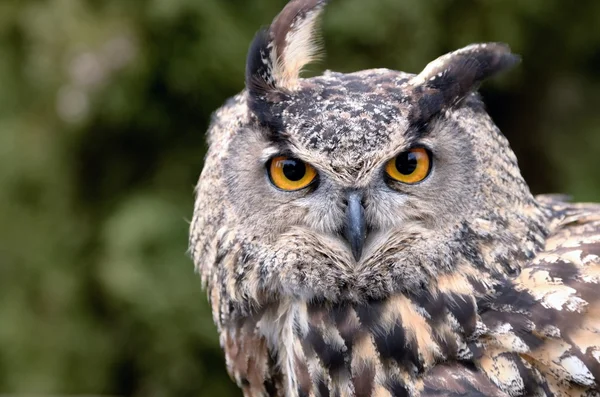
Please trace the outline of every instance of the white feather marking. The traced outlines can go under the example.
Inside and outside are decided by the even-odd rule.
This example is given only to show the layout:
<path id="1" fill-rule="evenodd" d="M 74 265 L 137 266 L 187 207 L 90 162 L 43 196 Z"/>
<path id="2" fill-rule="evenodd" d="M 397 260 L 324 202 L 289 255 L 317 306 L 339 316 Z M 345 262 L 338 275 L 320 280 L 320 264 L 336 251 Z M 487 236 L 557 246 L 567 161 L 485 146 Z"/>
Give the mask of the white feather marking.
<path id="1" fill-rule="evenodd" d="M 542 329 L 541 332 L 546 336 L 554 338 L 560 338 L 561 336 L 561 332 L 559 328 L 555 326 L 551 325 L 548 325 Z"/>
<path id="2" fill-rule="evenodd" d="M 286 380 L 286 396 L 298 396 L 297 381 L 294 366 L 295 363 L 293 326 L 295 313 L 299 312 L 299 307 L 297 302 L 291 302 L 281 302 L 277 310 L 266 313 L 257 324 L 260 334 L 264 336 L 271 350 L 278 351 L 279 365 L 283 372 Z"/>
<path id="3" fill-rule="evenodd" d="M 560 363 L 562 366 L 569 374 L 574 381 L 582 385 L 590 387 L 595 385 L 595 381 L 593 376 L 589 370 L 586 366 L 578 357 L 574 356 L 569 356 L 563 359 L 562 359 Z"/>
<path id="4" fill-rule="evenodd" d="M 572 312 L 581 312 L 587 304 L 587 302 L 580 298 L 574 295 L 577 291 L 575 289 L 565 286 L 565 287 L 553 292 L 546 294 L 541 302 L 544 307 L 559 310 L 565 309 Z"/>
<path id="5" fill-rule="evenodd" d="M 318 9 L 308 12 L 305 18 L 301 20 L 297 26 L 293 25 L 286 36 L 286 44 L 282 54 L 278 53 L 280 49 L 275 48 L 272 52 L 276 58 L 272 60 L 274 65 L 273 74 L 277 83 L 278 87 L 288 90 L 294 90 L 297 86 L 299 77 L 303 67 L 316 60 L 320 49 L 315 31 L 318 19 L 321 9 Z"/>

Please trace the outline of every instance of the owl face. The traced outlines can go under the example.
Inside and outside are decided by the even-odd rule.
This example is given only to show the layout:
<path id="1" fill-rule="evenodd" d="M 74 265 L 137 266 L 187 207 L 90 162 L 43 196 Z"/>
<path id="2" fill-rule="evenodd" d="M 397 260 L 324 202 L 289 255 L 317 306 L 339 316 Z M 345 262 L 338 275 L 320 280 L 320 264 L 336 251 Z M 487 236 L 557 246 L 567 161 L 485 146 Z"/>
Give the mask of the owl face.
<path id="1" fill-rule="evenodd" d="M 439 58 L 417 75 L 381 69 L 345 74 L 329 72 L 311 79 L 299 79 L 300 67 L 311 59 L 315 50 L 310 38 L 323 1 L 290 1 L 268 30 L 258 34 L 249 51 L 246 81 L 247 89 L 217 112 L 209 134 L 210 148 L 200 181 L 191 236 L 191 251 L 214 300 L 227 294 L 229 305 L 243 311 L 281 297 L 308 299 L 349 300 L 377 299 L 398 290 L 415 294 L 434 277 L 467 262 L 487 266 L 503 266 L 502 257 L 529 257 L 538 243 L 531 240 L 529 230 L 540 225 L 542 216 L 518 170 L 516 158 L 473 92 L 479 82 L 513 65 L 518 59 L 502 44 L 474 45 Z M 493 233 L 499 245 L 490 240 Z"/>
<path id="2" fill-rule="evenodd" d="M 477 171 L 481 167 L 473 152 L 472 137 L 449 115 L 427 124 L 412 124 L 408 117 L 410 97 L 406 95 L 405 87 L 410 78 L 407 74 L 384 70 L 376 70 L 347 75 L 332 73 L 302 82 L 301 88 L 280 104 L 280 122 L 274 130 L 255 125 L 246 127 L 234 137 L 225 161 L 224 171 L 227 175 L 227 191 L 237 216 L 246 230 L 255 230 L 257 240 L 269 236 L 272 242 L 284 237 L 293 229 L 314 235 L 343 252 L 348 267 L 355 268 L 368 261 L 377 246 L 398 235 L 405 235 L 421 229 L 440 231 L 450 229 L 463 219 L 473 217 L 472 198 L 480 188 L 481 179 Z M 290 241 L 290 249 L 297 245 Z"/>

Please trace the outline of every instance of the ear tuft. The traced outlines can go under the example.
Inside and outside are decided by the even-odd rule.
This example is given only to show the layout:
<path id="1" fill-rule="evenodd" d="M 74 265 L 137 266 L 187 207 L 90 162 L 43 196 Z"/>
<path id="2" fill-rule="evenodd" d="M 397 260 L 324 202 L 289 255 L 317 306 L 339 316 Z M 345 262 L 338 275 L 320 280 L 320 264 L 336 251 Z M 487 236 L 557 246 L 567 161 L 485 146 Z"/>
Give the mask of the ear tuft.
<path id="1" fill-rule="evenodd" d="M 512 53 L 510 49 L 506 44 L 498 43 L 486 43 L 484 44 L 474 44 L 442 56 L 427 65 L 423 71 L 412 79 L 410 83 L 414 88 L 417 105 L 415 111 L 419 115 L 413 115 L 421 119 L 426 119 L 444 109 L 452 106 L 477 89 L 483 81 L 511 68 L 520 62 L 520 57 Z"/>
<path id="2" fill-rule="evenodd" d="M 246 69 L 246 86 L 251 93 L 262 95 L 266 94 L 270 91 L 291 91 L 297 86 L 298 80 L 303 67 L 316 59 L 320 48 L 316 31 L 317 22 L 327 0 L 291 0 L 275 19 L 269 28 L 258 33 L 251 45 L 248 55 Z"/>

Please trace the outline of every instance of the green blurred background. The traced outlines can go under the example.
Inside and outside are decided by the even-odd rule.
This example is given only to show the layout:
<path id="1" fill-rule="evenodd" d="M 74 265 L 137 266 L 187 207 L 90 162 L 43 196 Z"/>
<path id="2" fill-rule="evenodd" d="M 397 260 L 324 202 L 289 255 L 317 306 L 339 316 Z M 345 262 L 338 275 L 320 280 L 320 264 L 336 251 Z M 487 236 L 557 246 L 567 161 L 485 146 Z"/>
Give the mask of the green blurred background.
<path id="1" fill-rule="evenodd" d="M 203 292 L 186 252 L 188 227 L 193 205 L 193 188 L 201 169 L 205 150 L 204 135 L 212 111 L 242 88 L 246 49 L 257 28 L 268 23 L 286 3 L 282 0 L 0 0 L 0 394 L 95 394 L 129 396 L 234 396 L 239 394 L 227 377 L 216 334 Z M 534 192 L 567 192 L 579 200 L 600 200 L 600 2 L 596 0 L 370 0 L 333 0 L 324 17 L 326 59 L 310 69 L 313 74 L 327 68 L 345 72 L 380 66 L 418 73 L 427 62 L 447 51 L 478 41 L 505 41 L 523 56 L 523 63 L 510 74 L 486 84 L 482 90 L 490 112 L 517 151 L 524 174 Z"/>

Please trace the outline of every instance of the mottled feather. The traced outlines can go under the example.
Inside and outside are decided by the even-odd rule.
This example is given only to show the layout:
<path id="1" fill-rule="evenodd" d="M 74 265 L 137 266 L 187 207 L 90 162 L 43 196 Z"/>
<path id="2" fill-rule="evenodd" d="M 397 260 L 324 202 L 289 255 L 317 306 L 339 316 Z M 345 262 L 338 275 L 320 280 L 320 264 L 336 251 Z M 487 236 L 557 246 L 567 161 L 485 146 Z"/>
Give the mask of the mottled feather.
<path id="1" fill-rule="evenodd" d="M 209 149 L 199 183 L 190 236 L 190 252 L 207 292 L 230 375 L 246 396 L 599 396 L 600 379 L 600 204 L 572 204 L 560 196 L 533 196 L 520 173 L 517 160 L 508 143 L 489 116 L 475 91 L 481 82 L 518 63 L 506 45 L 495 43 L 473 45 L 440 57 L 416 75 L 381 68 L 346 74 L 331 72 L 308 79 L 299 78 L 302 67 L 316 56 L 315 25 L 325 0 L 292 0 L 250 47 L 246 71 L 246 89 L 216 112 L 208 134 Z M 318 169 L 318 180 L 305 189 L 284 192 L 270 184 L 266 166 L 275 155 L 293 157 Z M 433 169 L 423 182 L 410 186 L 386 179 L 383 170 L 390 160 L 417 145 L 431 150 Z M 349 194 L 359 193 L 368 233 L 362 255 L 356 259 L 343 234 Z"/>

